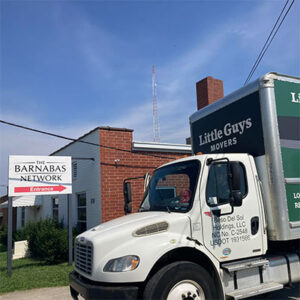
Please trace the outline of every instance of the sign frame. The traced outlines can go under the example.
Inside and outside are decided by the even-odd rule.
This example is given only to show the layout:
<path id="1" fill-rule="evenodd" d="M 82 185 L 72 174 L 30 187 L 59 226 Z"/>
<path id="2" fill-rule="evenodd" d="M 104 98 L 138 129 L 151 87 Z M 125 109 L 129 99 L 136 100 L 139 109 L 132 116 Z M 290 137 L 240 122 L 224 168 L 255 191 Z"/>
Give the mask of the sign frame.
<path id="1" fill-rule="evenodd" d="M 72 158 L 69 156 L 35 156 L 9 155 L 9 185 L 8 196 L 41 195 L 64 194 L 72 194 Z"/>

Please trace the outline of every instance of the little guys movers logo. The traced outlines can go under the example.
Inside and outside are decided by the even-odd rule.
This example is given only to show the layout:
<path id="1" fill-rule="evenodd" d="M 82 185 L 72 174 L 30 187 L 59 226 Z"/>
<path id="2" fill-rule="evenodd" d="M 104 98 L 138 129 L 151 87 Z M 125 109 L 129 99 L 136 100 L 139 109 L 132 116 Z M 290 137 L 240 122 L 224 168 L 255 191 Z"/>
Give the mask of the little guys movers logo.
<path id="1" fill-rule="evenodd" d="M 209 110 L 200 110 L 190 119 L 191 123 L 191 132 L 193 153 L 203 152 L 203 154 L 214 153 L 249 153 L 255 157 L 265 155 L 260 106 L 259 91 L 255 92 L 221 107 L 217 109 L 213 107 Z"/>
<path id="2" fill-rule="evenodd" d="M 225 124 L 225 126 L 221 129 L 216 128 L 199 136 L 199 145 L 202 146 L 210 143 L 210 151 L 214 152 L 214 151 L 229 147 L 238 143 L 237 136 L 232 135 L 243 135 L 246 131 L 252 127 L 252 121 L 251 117 L 241 121 L 233 124 L 229 122 Z M 223 138 L 228 137 L 228 140 Z"/>
<path id="3" fill-rule="evenodd" d="M 72 193 L 71 162 L 71 157 L 55 156 L 9 156 L 9 196 L 33 195 L 56 194 L 58 193 L 63 194 L 67 194 Z"/>

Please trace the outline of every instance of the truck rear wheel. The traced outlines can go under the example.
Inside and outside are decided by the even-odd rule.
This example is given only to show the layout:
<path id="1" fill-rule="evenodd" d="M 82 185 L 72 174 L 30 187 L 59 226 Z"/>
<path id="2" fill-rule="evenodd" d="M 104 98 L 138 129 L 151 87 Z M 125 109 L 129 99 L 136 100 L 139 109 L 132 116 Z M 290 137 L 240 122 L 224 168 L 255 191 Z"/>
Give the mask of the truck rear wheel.
<path id="1" fill-rule="evenodd" d="M 147 283 L 144 292 L 144 300 L 213 300 L 217 299 L 216 289 L 212 278 L 208 272 L 202 267 L 194 263 L 185 261 L 172 263 L 164 267 L 155 274 Z"/>

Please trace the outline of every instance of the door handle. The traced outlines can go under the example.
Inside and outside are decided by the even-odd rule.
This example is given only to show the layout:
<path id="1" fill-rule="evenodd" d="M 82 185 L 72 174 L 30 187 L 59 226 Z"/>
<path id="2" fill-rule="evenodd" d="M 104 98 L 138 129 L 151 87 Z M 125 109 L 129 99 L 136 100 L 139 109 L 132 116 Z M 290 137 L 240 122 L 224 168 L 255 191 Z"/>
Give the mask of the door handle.
<path id="1" fill-rule="evenodd" d="M 254 235 L 258 232 L 259 226 L 259 217 L 257 216 L 253 217 L 251 219 L 251 234 Z"/>

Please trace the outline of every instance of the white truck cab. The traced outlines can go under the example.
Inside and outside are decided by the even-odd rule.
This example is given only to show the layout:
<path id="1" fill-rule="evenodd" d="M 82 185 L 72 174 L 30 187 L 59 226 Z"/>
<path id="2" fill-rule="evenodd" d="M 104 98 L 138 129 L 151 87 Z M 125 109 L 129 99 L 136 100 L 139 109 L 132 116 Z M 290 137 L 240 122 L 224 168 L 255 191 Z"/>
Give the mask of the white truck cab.
<path id="1" fill-rule="evenodd" d="M 75 239 L 75 271 L 70 274 L 70 282 L 71 294 L 75 300 L 80 293 L 85 299 L 145 299 L 176 300 L 205 299 L 239 299 L 280 289 L 289 284 L 300 281 L 299 236 L 300 219 L 299 210 L 288 210 L 288 186 L 278 191 L 277 181 L 287 184 L 292 184 L 292 191 L 299 189 L 300 174 L 287 179 L 282 169 L 282 162 L 286 157 L 281 158 L 281 152 L 275 152 L 279 145 L 279 138 L 275 139 L 268 136 L 269 131 L 278 128 L 278 124 L 274 123 L 271 129 L 262 112 L 258 126 L 253 116 L 241 116 L 241 121 L 230 119 L 230 114 L 223 119 L 223 124 L 219 122 L 208 129 L 198 123 L 214 112 L 219 113 L 231 104 L 242 102 L 244 108 L 248 98 L 253 102 L 253 97 L 258 97 L 257 103 L 270 101 L 270 91 L 264 96 L 263 88 L 273 89 L 268 81 L 266 86 L 259 84 L 268 78 L 275 79 L 269 75 L 259 81 L 255 90 L 253 84 L 247 89 L 223 99 L 210 111 L 191 116 L 191 129 L 194 150 L 202 150 L 200 146 L 209 146 L 215 151 L 206 151 L 211 153 L 196 155 L 165 164 L 155 171 L 146 190 L 138 212 L 102 224 L 83 233 Z M 253 155 L 238 152 L 235 146 L 241 144 L 243 149 L 247 146 L 240 136 L 254 127 L 257 137 L 259 126 L 263 127 L 262 138 L 265 146 Z M 300 161 L 300 156 L 297 142 L 285 142 L 290 151 L 297 154 L 293 156 L 295 165 Z M 124 184 L 125 204 L 130 204 L 130 184 Z M 228 150 L 233 149 L 235 153 L 221 153 L 218 142 L 225 146 L 224 136 Z M 257 141 L 246 138 L 246 144 L 250 142 L 249 149 L 253 149 L 261 141 L 258 136 Z M 299 80 L 292 78 L 291 82 L 296 81 L 299 90 Z M 295 124 L 299 118 L 292 119 Z M 291 175 L 295 171 L 288 169 Z"/>

